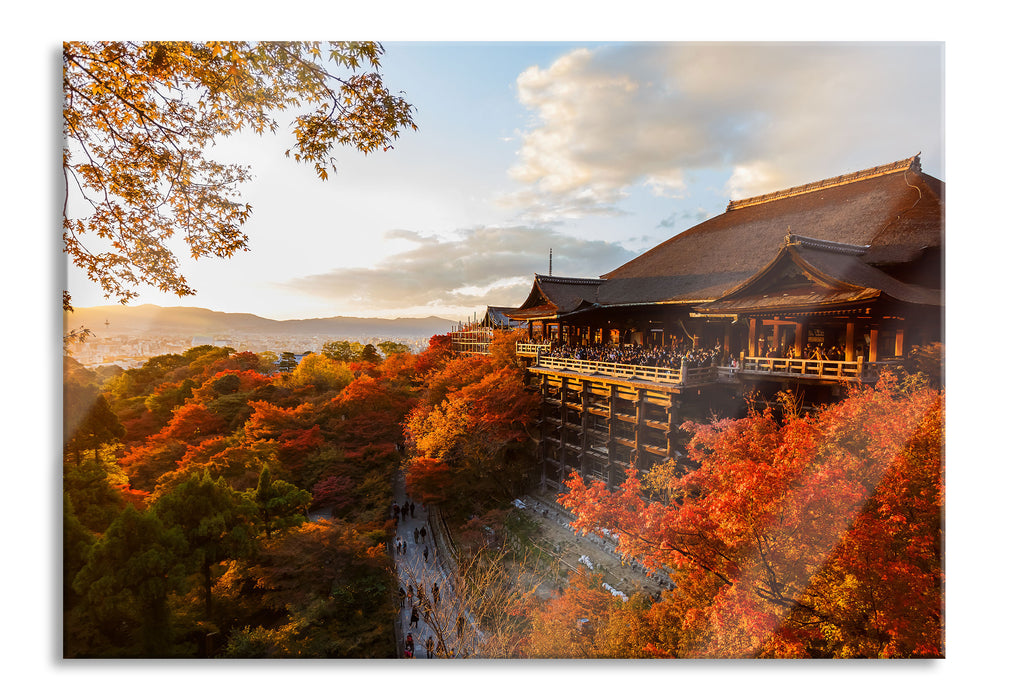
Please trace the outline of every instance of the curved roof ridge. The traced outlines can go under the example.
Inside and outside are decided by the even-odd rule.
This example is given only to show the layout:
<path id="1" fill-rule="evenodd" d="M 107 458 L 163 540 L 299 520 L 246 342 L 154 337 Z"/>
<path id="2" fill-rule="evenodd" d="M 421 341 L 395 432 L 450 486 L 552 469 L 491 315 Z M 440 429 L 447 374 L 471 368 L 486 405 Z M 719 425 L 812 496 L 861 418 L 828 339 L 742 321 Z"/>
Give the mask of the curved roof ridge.
<path id="1" fill-rule="evenodd" d="M 536 273 L 535 276 L 535 280 L 543 282 L 570 284 L 600 284 L 603 280 L 599 278 L 559 277 L 561 276 L 544 275 Z"/>
<path id="2" fill-rule="evenodd" d="M 798 245 L 804 248 L 851 255 L 861 255 L 870 250 L 871 246 L 867 245 L 858 245 L 820 239 L 789 233 L 786 237 L 786 244 L 791 245 Z"/>
<path id="3" fill-rule="evenodd" d="M 781 199 L 884 175 L 907 170 L 921 171 L 920 152 L 913 157 L 835 177 L 765 194 L 739 200 L 729 201 L 726 212 L 738 209 Z"/>

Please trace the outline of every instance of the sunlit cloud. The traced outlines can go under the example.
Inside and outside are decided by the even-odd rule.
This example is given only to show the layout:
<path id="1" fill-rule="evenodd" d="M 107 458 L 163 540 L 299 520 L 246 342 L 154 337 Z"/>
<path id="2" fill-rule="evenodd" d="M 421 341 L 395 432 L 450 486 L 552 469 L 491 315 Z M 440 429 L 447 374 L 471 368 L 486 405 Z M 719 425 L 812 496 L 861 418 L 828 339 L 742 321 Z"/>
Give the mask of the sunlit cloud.
<path id="1" fill-rule="evenodd" d="M 725 193 L 737 199 L 911 156 L 920 151 L 939 161 L 942 157 L 941 135 L 935 131 L 938 115 L 921 110 L 941 110 L 942 49 L 939 44 L 638 44 L 572 51 L 547 67 L 531 66 L 517 78 L 517 97 L 532 115 L 509 175 L 520 187 L 506 203 L 524 207 L 531 221 L 618 213 L 631 188 L 641 186 L 662 197 L 682 197 L 688 189 L 688 171 L 719 170 L 731 173 Z"/>
<path id="2" fill-rule="evenodd" d="M 519 305 L 528 294 L 534 273 L 550 272 L 552 250 L 552 271 L 557 275 L 594 277 L 631 259 L 635 254 L 621 245 L 602 241 L 587 241 L 545 228 L 513 226 L 509 227 L 484 227 L 455 231 L 451 237 L 427 237 L 408 231 L 389 231 L 385 236 L 410 240 L 416 244 L 412 249 L 381 261 L 374 266 L 343 269 L 292 279 L 282 286 L 287 289 L 329 300 L 336 305 L 356 305 L 378 312 L 404 307 L 406 300 L 413 309 L 426 308 L 434 311 L 445 308 Z"/>

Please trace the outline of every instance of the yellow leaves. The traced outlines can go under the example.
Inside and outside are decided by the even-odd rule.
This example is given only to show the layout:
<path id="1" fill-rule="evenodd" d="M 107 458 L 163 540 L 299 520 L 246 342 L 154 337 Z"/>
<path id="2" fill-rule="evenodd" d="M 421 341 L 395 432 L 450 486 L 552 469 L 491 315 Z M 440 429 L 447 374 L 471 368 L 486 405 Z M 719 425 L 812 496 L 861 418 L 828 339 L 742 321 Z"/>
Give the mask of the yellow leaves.
<path id="1" fill-rule="evenodd" d="M 166 241 L 181 233 L 196 243 L 189 252 L 196 258 L 211 255 L 226 257 L 245 248 L 246 239 L 239 229 L 252 211 L 233 202 L 238 184 L 248 179 L 247 171 L 203 159 L 203 148 L 216 138 L 249 127 L 258 134 L 278 127 L 267 115 L 272 111 L 306 104 L 317 111 L 297 118 L 295 159 L 312 163 L 318 178 L 326 180 L 334 162 L 330 154 L 335 145 L 348 144 L 366 152 L 397 137 L 399 125 L 413 125 L 406 101 L 390 102 L 380 79 L 355 85 L 353 98 L 386 113 L 386 121 L 360 123 L 329 83 L 338 79 L 325 71 L 319 43 L 212 42 L 202 44 L 190 42 L 64 42 L 64 133 L 68 140 L 63 167 L 90 213 L 65 219 L 64 238 L 76 237 L 71 261 L 101 283 L 107 295 L 125 301 L 135 295 L 129 288 L 140 281 L 185 295 L 193 292 L 178 273 L 175 258 L 164 245 L 142 243 L 146 237 Z M 333 44 L 342 66 L 355 67 L 359 58 L 372 60 L 382 51 L 376 43 Z M 114 240 L 122 256 L 106 257 L 82 244 L 87 233 Z"/>

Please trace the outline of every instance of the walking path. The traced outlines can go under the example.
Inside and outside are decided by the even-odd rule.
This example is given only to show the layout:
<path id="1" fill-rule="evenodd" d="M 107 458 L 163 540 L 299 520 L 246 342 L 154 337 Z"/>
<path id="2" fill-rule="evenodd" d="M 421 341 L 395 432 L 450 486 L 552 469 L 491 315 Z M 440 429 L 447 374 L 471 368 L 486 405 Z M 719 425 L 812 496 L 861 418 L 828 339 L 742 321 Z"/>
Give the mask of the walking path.
<path id="1" fill-rule="evenodd" d="M 394 558 L 400 587 L 403 592 L 399 614 L 399 647 L 401 656 L 408 656 L 409 641 L 413 641 L 413 658 L 461 658 L 475 655 L 478 637 L 468 612 L 458 600 L 454 592 L 449 568 L 443 566 L 443 555 L 439 553 L 432 530 L 428 509 L 418 502 L 410 502 L 406 498 L 402 484 L 397 484 L 395 504 L 401 506 L 393 546 Z"/>

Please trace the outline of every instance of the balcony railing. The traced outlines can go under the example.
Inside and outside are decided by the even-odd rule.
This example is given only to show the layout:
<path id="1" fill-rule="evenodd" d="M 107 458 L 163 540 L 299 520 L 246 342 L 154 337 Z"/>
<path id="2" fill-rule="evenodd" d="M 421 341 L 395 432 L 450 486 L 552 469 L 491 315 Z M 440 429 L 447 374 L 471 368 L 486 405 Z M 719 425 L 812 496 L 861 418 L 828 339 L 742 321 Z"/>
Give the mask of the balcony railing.
<path id="1" fill-rule="evenodd" d="M 516 344 L 516 354 L 520 356 L 529 357 L 536 357 L 538 352 L 540 351 L 544 352 L 550 349 L 550 344 L 541 344 L 520 342 Z"/>
<path id="2" fill-rule="evenodd" d="M 544 357 L 540 356 L 536 366 L 546 369 L 596 375 L 626 379 L 632 379 L 679 385 L 697 384 L 711 382 L 717 380 L 718 367 L 680 368 L 648 366 L 564 358 Z"/>
<path id="3" fill-rule="evenodd" d="M 743 357 L 738 371 L 753 373 L 759 373 L 777 376 L 792 376 L 806 378 L 818 378 L 845 381 L 875 381 L 883 369 L 899 364 L 899 359 L 874 362 L 865 362 L 861 358 L 856 361 L 825 360 L 790 358 Z"/>
<path id="4" fill-rule="evenodd" d="M 739 367 L 660 367 L 543 356 L 541 352 L 550 346 L 519 343 L 517 350 L 520 355 L 538 357 L 535 367 L 556 371 L 567 371 L 581 374 L 640 380 L 673 385 L 695 385 L 723 381 L 733 381 L 738 374 L 763 374 L 776 377 L 871 382 L 877 379 L 883 369 L 899 364 L 899 358 L 876 362 L 804 359 L 790 358 L 741 357 Z"/>

